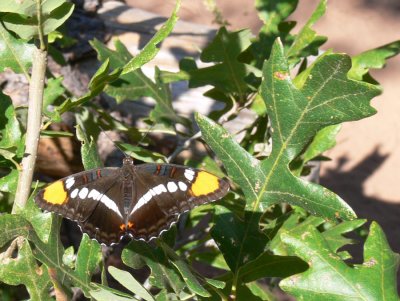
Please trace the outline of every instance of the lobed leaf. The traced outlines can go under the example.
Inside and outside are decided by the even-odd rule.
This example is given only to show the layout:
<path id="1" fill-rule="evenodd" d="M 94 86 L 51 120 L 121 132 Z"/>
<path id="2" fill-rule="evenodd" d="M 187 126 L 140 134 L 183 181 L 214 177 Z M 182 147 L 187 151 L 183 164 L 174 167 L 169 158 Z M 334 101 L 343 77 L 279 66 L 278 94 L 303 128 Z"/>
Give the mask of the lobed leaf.
<path id="1" fill-rule="evenodd" d="M 0 227 L 2 230 L 2 235 L 0 235 L 0 248 L 7 244 L 8 242 L 17 237 L 20 236 L 28 237 L 31 230 L 31 225 L 25 219 L 18 215 L 6 214 L 2 214 L 0 217 Z"/>
<path id="2" fill-rule="evenodd" d="M 305 57 L 309 55 L 317 55 L 319 47 L 326 42 L 327 38 L 321 36 L 317 36 L 316 32 L 311 28 L 325 13 L 327 4 L 327 0 L 321 0 L 310 18 L 296 36 L 293 42 L 287 52 L 287 57 L 297 57 L 298 61 L 301 57 Z"/>
<path id="3" fill-rule="evenodd" d="M 365 78 L 370 69 L 380 69 L 384 67 L 386 63 L 387 59 L 391 58 L 400 53 L 400 40 L 387 44 L 382 46 L 375 49 L 369 50 L 357 55 L 352 58 L 352 67 L 348 74 L 349 78 L 356 80 L 361 80 Z"/>
<path id="4" fill-rule="evenodd" d="M 190 69 L 184 70 L 190 76 L 189 87 L 197 87 L 207 85 L 213 85 L 217 90 L 232 96 L 238 100 L 244 101 L 249 93 L 249 86 L 245 78 L 252 72 L 259 75 L 259 70 L 238 60 L 238 55 L 250 46 L 251 31 L 247 30 L 243 30 L 235 32 L 228 32 L 225 27 L 222 27 L 213 40 L 203 51 L 200 58 L 204 62 L 212 62 L 216 65 L 198 69 L 191 66 Z"/>
<path id="5" fill-rule="evenodd" d="M 281 281 L 280 287 L 299 299 L 316 300 L 399 300 L 396 285 L 396 273 L 399 261 L 399 255 L 393 252 L 390 248 L 382 230 L 377 224 L 373 222 L 370 229 L 370 233 L 365 243 L 364 250 L 364 263 L 353 267 L 349 266 L 338 257 L 331 249 L 320 233 L 315 228 L 311 227 L 300 235 L 281 234 L 283 241 L 288 245 L 292 252 L 308 263 L 309 268 L 306 272 L 292 276 Z"/>
<path id="6" fill-rule="evenodd" d="M 242 265 L 255 259 L 264 250 L 266 243 L 266 237 L 259 231 L 258 220 L 254 219 L 250 221 L 254 224 L 249 225 L 248 213 L 244 221 L 239 219 L 231 212 L 225 208 L 220 206 L 216 206 L 216 210 L 214 218 L 214 225 L 211 230 L 211 234 L 224 257 L 226 262 L 233 273 L 237 273 L 239 269 Z M 246 244 L 242 244 L 245 240 Z"/>
<path id="7" fill-rule="evenodd" d="M 51 286 L 50 278 L 47 269 L 44 265 L 39 266 L 34 256 L 33 256 L 31 248 L 27 240 L 23 240 L 22 246 L 18 247 L 18 254 L 16 258 L 4 258 L 0 255 L 0 281 L 10 285 L 25 285 L 32 300 L 52 300 L 48 293 Z"/>

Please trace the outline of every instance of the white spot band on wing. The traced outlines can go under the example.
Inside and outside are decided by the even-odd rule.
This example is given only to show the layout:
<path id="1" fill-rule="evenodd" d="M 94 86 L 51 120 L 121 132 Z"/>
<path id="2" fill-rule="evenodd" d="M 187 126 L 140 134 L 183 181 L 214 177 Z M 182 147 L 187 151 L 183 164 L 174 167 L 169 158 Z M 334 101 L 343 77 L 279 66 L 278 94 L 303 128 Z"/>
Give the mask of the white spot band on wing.
<path id="1" fill-rule="evenodd" d="M 79 196 L 81 199 L 85 199 L 89 192 L 88 188 L 84 187 L 79 191 Z"/>
<path id="2" fill-rule="evenodd" d="M 105 205 L 107 207 L 116 213 L 121 217 L 122 217 L 122 215 L 119 210 L 115 202 L 108 197 L 109 196 L 103 195 L 102 195 L 99 201 Z"/>
<path id="3" fill-rule="evenodd" d="M 187 180 L 192 181 L 194 177 L 195 174 L 193 170 L 187 169 L 186 169 L 184 173 L 184 175 Z"/>
<path id="4" fill-rule="evenodd" d="M 145 200 L 144 197 L 141 197 L 135 205 L 130 214 L 132 214 L 148 202 L 148 201 Z"/>
<path id="5" fill-rule="evenodd" d="M 168 191 L 172 193 L 177 191 L 178 187 L 174 182 L 168 182 L 167 187 Z"/>
<path id="6" fill-rule="evenodd" d="M 78 194 L 79 190 L 78 188 L 75 188 L 70 195 L 71 198 L 76 198 Z"/>
<path id="7" fill-rule="evenodd" d="M 178 188 L 176 184 L 172 182 L 167 183 L 168 191 L 164 184 L 160 184 L 150 189 L 141 197 L 135 205 L 130 214 L 132 214 L 151 200 L 153 196 L 158 195 L 159 195 L 164 192 L 169 192 L 167 191 L 173 192 L 177 190 Z"/>
<path id="8" fill-rule="evenodd" d="M 178 182 L 179 189 L 182 191 L 186 191 L 187 189 L 187 185 L 183 182 L 179 181 L 181 182 Z"/>
<path id="9" fill-rule="evenodd" d="M 74 185 L 75 181 L 74 177 L 71 177 L 67 179 L 65 183 L 66 187 L 68 190 Z"/>

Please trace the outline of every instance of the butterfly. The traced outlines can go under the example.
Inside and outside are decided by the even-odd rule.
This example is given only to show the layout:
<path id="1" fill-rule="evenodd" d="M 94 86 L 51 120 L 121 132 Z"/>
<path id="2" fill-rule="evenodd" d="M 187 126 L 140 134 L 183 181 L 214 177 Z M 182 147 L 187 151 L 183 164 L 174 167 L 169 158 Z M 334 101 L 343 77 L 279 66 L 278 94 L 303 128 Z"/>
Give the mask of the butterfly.
<path id="1" fill-rule="evenodd" d="M 99 242 L 106 245 L 116 244 L 125 236 L 147 241 L 157 237 L 178 221 L 179 215 L 200 205 L 220 199 L 226 195 L 229 190 L 229 183 L 226 178 L 220 178 L 206 171 L 180 165 L 166 164 L 148 164 L 134 165 L 133 158 L 125 157 L 122 167 L 111 167 L 94 169 L 71 175 L 52 183 L 40 191 L 39 191 L 34 200 L 41 209 L 57 213 L 64 217 L 77 222 L 82 231 Z"/>

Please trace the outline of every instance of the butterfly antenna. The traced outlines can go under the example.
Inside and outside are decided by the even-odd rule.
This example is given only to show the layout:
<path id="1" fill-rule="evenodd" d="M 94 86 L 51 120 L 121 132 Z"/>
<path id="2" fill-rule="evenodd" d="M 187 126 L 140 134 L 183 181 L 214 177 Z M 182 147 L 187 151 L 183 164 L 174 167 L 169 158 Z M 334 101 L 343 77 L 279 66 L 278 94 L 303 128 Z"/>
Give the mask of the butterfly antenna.
<path id="1" fill-rule="evenodd" d="M 145 133 L 142 138 L 138 141 L 137 145 L 138 145 L 142 142 L 144 141 L 144 140 L 152 130 L 154 128 L 155 124 L 154 122 L 150 127 Z"/>
<path id="2" fill-rule="evenodd" d="M 107 138 L 113 143 L 116 148 L 122 152 L 125 156 L 126 157 L 130 157 L 112 138 L 107 134 L 105 129 L 100 125 L 98 125 L 99 127 Z M 155 125 L 155 123 L 153 123 L 150 127 L 136 144 L 137 146 L 144 141 L 144 140 L 148 135 L 154 127 Z"/>
<path id="3" fill-rule="evenodd" d="M 128 158 L 129 157 L 127 153 L 120 147 L 119 146 L 106 132 L 106 130 L 100 125 L 98 125 L 99 127 L 107 138 L 111 141 L 116 148 L 124 154 L 124 156 Z"/>

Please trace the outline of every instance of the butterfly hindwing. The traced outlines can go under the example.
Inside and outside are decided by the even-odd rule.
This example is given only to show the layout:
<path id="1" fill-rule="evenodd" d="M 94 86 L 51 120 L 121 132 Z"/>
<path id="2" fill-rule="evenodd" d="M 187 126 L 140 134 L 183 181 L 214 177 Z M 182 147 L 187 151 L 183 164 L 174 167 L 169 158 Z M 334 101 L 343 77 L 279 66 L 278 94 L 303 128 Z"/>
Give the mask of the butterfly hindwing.
<path id="1" fill-rule="evenodd" d="M 136 180 L 135 185 L 137 193 L 136 197 L 137 201 L 132 204 L 128 218 L 131 227 L 129 229 L 133 237 L 148 240 L 159 235 L 162 231 L 170 228 L 171 224 L 177 221 L 180 214 L 202 204 L 217 200 L 225 195 L 229 189 L 229 184 L 225 179 L 221 179 L 207 172 L 183 166 L 168 164 L 143 164 L 135 167 Z"/>

